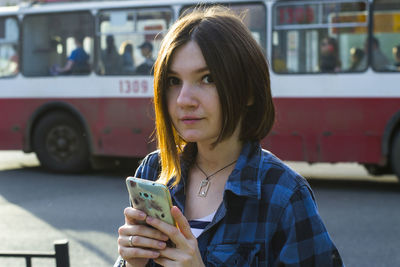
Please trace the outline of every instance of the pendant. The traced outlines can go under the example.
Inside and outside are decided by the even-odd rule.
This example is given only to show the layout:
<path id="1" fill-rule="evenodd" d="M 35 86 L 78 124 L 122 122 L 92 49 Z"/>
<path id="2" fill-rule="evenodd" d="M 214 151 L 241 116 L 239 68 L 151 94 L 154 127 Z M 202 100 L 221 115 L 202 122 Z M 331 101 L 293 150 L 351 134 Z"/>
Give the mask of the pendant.
<path id="1" fill-rule="evenodd" d="M 201 181 L 198 193 L 199 198 L 200 197 L 206 197 L 207 195 L 210 184 L 209 180 L 206 179 Z"/>

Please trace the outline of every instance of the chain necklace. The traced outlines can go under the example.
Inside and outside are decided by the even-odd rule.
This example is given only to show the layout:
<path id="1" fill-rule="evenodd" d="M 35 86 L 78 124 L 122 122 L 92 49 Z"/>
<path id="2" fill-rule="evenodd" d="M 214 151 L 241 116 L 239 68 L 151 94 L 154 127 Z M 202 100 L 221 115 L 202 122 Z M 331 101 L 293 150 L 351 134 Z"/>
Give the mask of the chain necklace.
<path id="1" fill-rule="evenodd" d="M 238 160 L 236 160 L 231 163 L 218 170 L 210 175 L 207 175 L 199 166 L 195 161 L 195 163 L 196 167 L 203 173 L 206 178 L 205 179 L 201 181 L 200 186 L 198 192 L 198 196 L 201 197 L 206 197 L 209 189 L 210 183 L 210 178 L 218 173 L 223 170 L 234 164 Z"/>

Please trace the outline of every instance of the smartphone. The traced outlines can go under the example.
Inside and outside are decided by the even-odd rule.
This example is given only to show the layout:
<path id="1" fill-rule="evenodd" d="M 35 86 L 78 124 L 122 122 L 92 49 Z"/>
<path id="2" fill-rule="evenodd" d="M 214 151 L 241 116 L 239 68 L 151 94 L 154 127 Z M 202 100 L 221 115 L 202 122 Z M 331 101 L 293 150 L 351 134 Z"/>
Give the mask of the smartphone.
<path id="1" fill-rule="evenodd" d="M 176 225 L 175 221 L 170 212 L 172 205 L 170 194 L 168 189 L 165 185 L 156 182 L 138 178 L 134 177 L 127 177 L 126 182 L 131 201 L 133 207 L 140 210 L 144 212 L 149 216 L 159 219 L 172 225 Z"/>

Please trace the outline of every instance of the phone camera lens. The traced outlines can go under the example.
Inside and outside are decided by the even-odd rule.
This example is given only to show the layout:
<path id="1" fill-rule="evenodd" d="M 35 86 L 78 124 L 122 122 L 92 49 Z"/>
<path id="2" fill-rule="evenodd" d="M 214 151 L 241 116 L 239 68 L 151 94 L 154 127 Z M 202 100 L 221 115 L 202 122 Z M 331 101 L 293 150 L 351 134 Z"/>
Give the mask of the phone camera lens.
<path id="1" fill-rule="evenodd" d="M 149 198 L 149 195 L 146 193 L 143 194 L 145 198 Z"/>
<path id="2" fill-rule="evenodd" d="M 165 216 L 164 212 L 163 214 L 162 212 L 161 217 L 164 218 Z"/>

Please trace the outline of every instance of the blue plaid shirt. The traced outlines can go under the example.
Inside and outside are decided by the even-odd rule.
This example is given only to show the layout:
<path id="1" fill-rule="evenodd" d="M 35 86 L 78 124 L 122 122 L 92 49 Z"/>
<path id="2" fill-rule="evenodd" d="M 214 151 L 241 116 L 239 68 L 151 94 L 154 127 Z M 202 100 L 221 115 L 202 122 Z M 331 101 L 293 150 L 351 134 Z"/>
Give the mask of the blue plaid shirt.
<path id="1" fill-rule="evenodd" d="M 318 213 L 313 194 L 309 185 L 306 180 L 269 152 L 262 149 L 258 143 L 249 143 L 244 145 L 235 167 L 226 183 L 223 200 L 212 221 L 198 238 L 198 244 L 203 261 L 208 266 L 343 266 L 342 260 L 325 227 Z M 153 180 L 157 179 L 159 171 L 159 160 L 158 153 L 154 152 L 146 157 L 136 172 L 136 176 Z M 185 192 L 184 188 L 187 175 L 183 171 L 181 182 L 171 190 L 171 196 L 174 204 L 184 212 L 185 208 Z M 118 260 L 115 266 L 123 266 L 123 260 L 119 265 Z M 148 266 L 156 266 L 152 261 Z"/>

